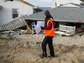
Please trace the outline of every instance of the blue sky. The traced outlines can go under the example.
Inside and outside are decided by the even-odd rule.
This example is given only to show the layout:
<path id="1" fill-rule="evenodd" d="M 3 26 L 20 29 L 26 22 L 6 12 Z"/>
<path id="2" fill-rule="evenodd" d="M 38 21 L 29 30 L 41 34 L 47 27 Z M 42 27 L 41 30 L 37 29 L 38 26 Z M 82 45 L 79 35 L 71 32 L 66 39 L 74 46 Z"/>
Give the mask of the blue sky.
<path id="1" fill-rule="evenodd" d="M 51 6 L 50 3 L 51 2 L 54 0 L 23 0 L 26 1 L 36 6 L 40 5 L 38 6 L 42 7 L 50 7 Z"/>

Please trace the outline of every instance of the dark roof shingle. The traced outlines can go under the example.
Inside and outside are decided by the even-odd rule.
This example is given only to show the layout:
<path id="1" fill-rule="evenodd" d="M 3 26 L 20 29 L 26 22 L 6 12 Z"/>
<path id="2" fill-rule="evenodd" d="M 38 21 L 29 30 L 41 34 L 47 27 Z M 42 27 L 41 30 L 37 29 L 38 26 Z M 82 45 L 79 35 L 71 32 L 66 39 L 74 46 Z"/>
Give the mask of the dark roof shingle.
<path id="1" fill-rule="evenodd" d="M 66 7 L 61 7 L 52 9 L 49 10 L 55 21 L 68 22 L 76 22 L 80 21 L 84 22 L 84 8 L 80 8 Z M 23 17 L 26 19 L 35 20 L 44 20 L 44 11 L 37 13 L 27 16 Z"/>

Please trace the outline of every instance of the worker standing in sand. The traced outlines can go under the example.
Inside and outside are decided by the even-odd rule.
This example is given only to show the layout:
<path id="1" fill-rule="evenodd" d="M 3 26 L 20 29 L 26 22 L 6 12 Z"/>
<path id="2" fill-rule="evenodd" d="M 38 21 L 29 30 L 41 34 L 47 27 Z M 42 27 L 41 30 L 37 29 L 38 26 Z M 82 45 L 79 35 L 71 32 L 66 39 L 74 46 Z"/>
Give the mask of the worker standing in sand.
<path id="1" fill-rule="evenodd" d="M 47 9 L 44 13 L 45 19 L 45 23 L 44 27 L 41 27 L 41 29 L 45 30 L 45 37 L 42 43 L 42 47 L 43 53 L 41 56 L 42 57 L 47 57 L 46 48 L 47 43 L 50 50 L 50 53 L 51 57 L 55 57 L 54 52 L 54 50 L 52 40 L 55 34 L 54 30 L 53 19 L 52 21 L 53 18 L 50 14 L 50 13 Z"/>

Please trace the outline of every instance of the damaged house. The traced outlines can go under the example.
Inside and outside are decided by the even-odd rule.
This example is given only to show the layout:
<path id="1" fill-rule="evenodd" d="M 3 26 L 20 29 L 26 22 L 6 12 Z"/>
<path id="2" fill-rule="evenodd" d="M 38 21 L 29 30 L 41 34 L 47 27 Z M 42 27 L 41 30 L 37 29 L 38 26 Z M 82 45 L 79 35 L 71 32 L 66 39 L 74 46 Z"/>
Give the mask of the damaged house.
<path id="1" fill-rule="evenodd" d="M 29 26 L 25 26 L 28 24 L 25 22 L 24 16 L 27 16 L 35 13 L 40 12 L 47 9 L 50 9 L 50 7 L 44 8 L 46 7 L 40 7 L 40 8 L 33 5 L 29 3 L 22 0 L 0 0 L 0 31 L 4 31 L 15 30 L 19 28 L 23 28 L 24 30 L 24 28 L 28 30 L 30 29 Z"/>
<path id="2" fill-rule="evenodd" d="M 54 19 L 55 28 L 63 28 L 59 30 L 62 31 L 64 31 L 64 34 L 68 35 L 71 35 L 69 33 L 70 32 L 71 33 L 70 29 L 71 30 L 75 31 L 71 34 L 72 35 L 75 35 L 73 34 L 78 33 L 83 31 L 82 28 L 83 26 L 84 28 L 84 23 L 83 25 L 84 21 L 84 7 L 80 5 L 72 3 L 68 3 L 68 4 L 61 5 L 55 8 L 49 10 Z M 24 20 L 25 18 L 26 22 L 30 23 L 29 24 L 30 27 L 32 22 L 40 21 L 44 21 L 44 11 L 41 12 L 37 13 L 27 16 L 24 16 Z M 67 6 L 69 5 L 73 5 L 71 7 Z M 60 26 L 60 25 L 65 25 L 61 27 Z M 71 27 L 66 27 L 69 26 Z M 66 32 L 67 30 L 68 32 Z"/>
<path id="3" fill-rule="evenodd" d="M 14 20 L 16 17 L 19 17 L 23 15 L 30 15 L 30 14 L 33 14 L 33 7 L 34 5 L 30 4 L 30 3 L 25 2 L 21 0 L 0 0 L 0 6 L 2 6 L 0 7 L 1 9 L 0 9 L 0 25 L 4 24 L 9 23 L 10 21 Z M 2 8 L 1 7 L 2 7 Z"/>
<path id="4" fill-rule="evenodd" d="M 35 6 L 29 3 L 22 0 L 0 0 L 0 31 L 9 30 L 14 30 L 21 27 L 25 26 L 26 24 L 23 18 L 22 20 L 22 18 L 25 14 L 27 16 L 36 12 L 39 12 L 37 11 L 36 11 L 36 7 Z M 35 7 L 35 9 L 33 8 Z M 41 9 L 40 11 L 42 11 Z"/>
<path id="5" fill-rule="evenodd" d="M 39 21 L 44 21 L 45 16 L 44 18 L 44 12 L 45 10 L 49 10 L 54 19 L 54 21 L 55 33 L 62 34 L 70 36 L 70 35 L 74 35 L 75 34 L 83 31 L 84 23 L 84 17 L 83 19 L 84 15 L 84 7 L 82 2 L 81 5 L 73 3 L 62 4 L 59 6 L 54 8 L 46 7 L 32 7 L 34 6 L 30 4 L 21 0 L 17 0 L 22 3 L 26 3 L 28 5 L 33 8 L 31 14 L 26 13 L 26 16 L 23 11 L 23 13 L 21 17 L 15 18 L 10 22 L 6 23 L 7 24 L 0 25 L 0 30 L 13 30 L 21 27 L 26 25 L 27 29 L 29 32 L 30 33 L 32 33 L 32 25 L 31 27 L 32 23 L 36 24 L 38 20 Z M 0 11 L 4 9 L 4 6 L 1 5 Z M 22 9 L 24 10 L 24 8 Z M 15 16 L 17 16 L 16 14 Z M 15 13 L 15 10 L 14 11 Z"/>
<path id="6" fill-rule="evenodd" d="M 25 21 L 23 21 L 25 20 L 21 18 L 22 16 L 27 15 L 27 16 L 31 14 L 33 14 L 33 9 L 34 5 L 31 4 L 22 0 L 0 0 L 0 31 L 14 30 L 20 28 L 21 27 L 25 27 L 26 25 Z"/>

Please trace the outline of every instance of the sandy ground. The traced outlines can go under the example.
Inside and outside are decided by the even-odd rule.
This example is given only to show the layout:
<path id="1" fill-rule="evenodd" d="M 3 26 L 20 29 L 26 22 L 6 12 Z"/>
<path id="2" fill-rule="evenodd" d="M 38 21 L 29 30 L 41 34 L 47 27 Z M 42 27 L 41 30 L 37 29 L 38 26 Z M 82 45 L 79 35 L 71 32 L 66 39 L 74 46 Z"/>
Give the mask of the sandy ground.
<path id="1" fill-rule="evenodd" d="M 0 63 L 84 63 L 84 35 L 80 36 L 77 35 L 75 36 L 70 37 L 62 36 L 55 35 L 54 39 L 53 37 L 53 42 L 55 54 L 55 57 L 51 57 L 41 58 L 40 56 L 42 53 L 41 44 L 44 38 L 44 36 L 45 35 L 41 34 L 36 35 L 38 34 L 34 35 L 17 35 L 9 36 L 9 37 L 2 35 L 4 36 L 0 36 Z M 48 56 L 50 56 L 49 53 L 49 49 L 47 45 L 47 52 Z"/>

